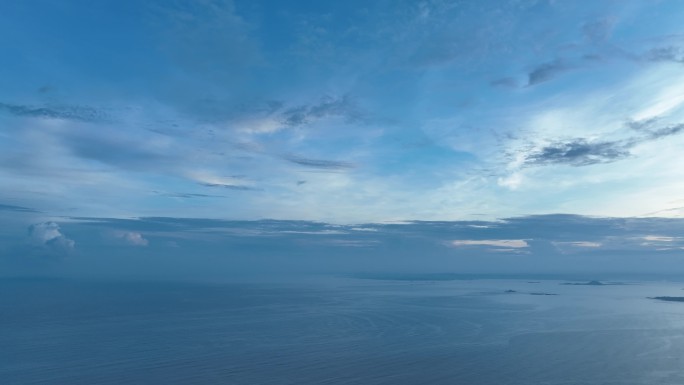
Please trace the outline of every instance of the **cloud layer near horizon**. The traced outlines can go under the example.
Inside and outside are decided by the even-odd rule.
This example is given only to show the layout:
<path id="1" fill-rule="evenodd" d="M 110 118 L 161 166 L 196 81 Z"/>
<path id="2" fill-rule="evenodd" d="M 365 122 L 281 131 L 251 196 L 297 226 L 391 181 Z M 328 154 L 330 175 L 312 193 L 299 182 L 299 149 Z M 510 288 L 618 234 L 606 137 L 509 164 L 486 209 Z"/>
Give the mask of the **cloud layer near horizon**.
<path id="1" fill-rule="evenodd" d="M 684 245 L 684 219 L 648 218 L 605 218 L 570 215 L 550 215 L 517 217 L 494 221 L 420 221 L 343 225 L 320 222 L 268 220 L 248 221 L 154 217 L 132 219 L 64 217 L 41 223 L 41 213 L 21 212 L 20 221 L 3 219 L 0 234 L 0 265 L 3 276 L 33 275 L 139 277 L 205 279 L 229 279 L 267 275 L 290 276 L 304 274 L 416 273 L 564 274 L 595 275 L 610 274 L 684 274 L 681 262 Z"/>

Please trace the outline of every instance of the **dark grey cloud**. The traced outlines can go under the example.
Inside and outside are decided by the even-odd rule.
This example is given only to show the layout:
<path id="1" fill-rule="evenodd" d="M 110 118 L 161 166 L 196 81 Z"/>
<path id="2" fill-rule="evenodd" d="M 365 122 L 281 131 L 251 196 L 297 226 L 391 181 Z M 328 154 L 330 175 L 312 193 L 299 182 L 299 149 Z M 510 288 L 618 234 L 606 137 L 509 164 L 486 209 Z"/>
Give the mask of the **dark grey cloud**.
<path id="1" fill-rule="evenodd" d="M 650 131 L 648 137 L 649 139 L 654 140 L 669 136 L 678 134 L 684 130 L 684 124 L 674 124 L 676 125 L 671 125 Z"/>
<path id="2" fill-rule="evenodd" d="M 627 127 L 639 133 L 639 135 L 619 141 L 590 141 L 584 138 L 576 138 L 566 141 L 560 141 L 525 154 L 525 165 L 541 165 L 564 164 L 574 166 L 585 166 L 604 163 L 611 163 L 630 156 L 630 149 L 640 144 L 656 140 L 684 132 L 684 123 L 668 125 L 660 127 L 654 127 L 659 119 L 658 117 L 640 121 L 630 121 L 626 123 Z"/>
<path id="3" fill-rule="evenodd" d="M 532 86 L 555 79 L 562 73 L 583 68 L 589 65 L 596 64 L 607 59 L 624 60 L 638 62 L 665 62 L 684 63 L 684 48 L 677 45 L 670 45 L 653 47 L 640 52 L 634 52 L 615 46 L 604 45 L 596 45 L 578 57 L 572 58 L 557 59 L 543 63 L 533 68 L 527 75 L 528 79 L 527 86 Z M 613 21 L 607 20 L 586 24 L 583 28 L 583 33 L 586 39 L 593 43 L 604 43 L 608 39 L 613 26 Z M 489 83 L 494 86 L 508 86 L 509 78 L 502 78 Z"/>
<path id="4" fill-rule="evenodd" d="M 638 120 L 631 120 L 627 121 L 625 126 L 636 131 L 642 131 L 650 129 L 659 121 L 660 117 L 653 117 L 648 119 Z"/>
<path id="5" fill-rule="evenodd" d="M 36 213 L 40 211 L 37 211 L 37 210 L 25 207 L 19 206 L 10 205 L 0 204 L 0 211 L 12 211 L 17 212 L 32 213 Z"/>
<path id="6" fill-rule="evenodd" d="M 528 73 L 528 86 L 536 85 L 550 80 L 554 78 L 559 74 L 566 71 L 570 70 L 572 67 L 560 59 L 556 59 L 556 60 L 544 63 L 538 66 Z"/>
<path id="7" fill-rule="evenodd" d="M 657 116 L 652 118 L 636 121 L 627 121 L 626 126 L 640 134 L 640 136 L 635 138 L 632 140 L 635 144 L 643 141 L 656 140 L 665 137 L 678 134 L 684 130 L 684 123 L 657 126 L 657 124 L 662 118 Z"/>
<path id="8" fill-rule="evenodd" d="M 357 167 L 352 163 L 341 161 L 328 160 L 307 158 L 301 156 L 295 155 L 286 155 L 282 157 L 288 161 L 299 165 L 314 168 L 332 170 L 346 170 L 351 169 Z"/>
<path id="9" fill-rule="evenodd" d="M 628 149 L 623 142 L 591 142 L 581 138 L 565 142 L 558 142 L 544 147 L 537 151 L 528 154 L 525 163 L 531 165 L 566 164 L 574 166 L 585 166 L 594 164 L 615 162 L 630 155 Z"/>
<path id="10" fill-rule="evenodd" d="M 642 57 L 644 60 L 656 62 L 669 62 L 684 63 L 684 50 L 682 47 L 674 46 L 668 46 L 664 47 L 659 47 L 653 48 L 647 51 Z"/>
<path id="11" fill-rule="evenodd" d="M 110 116 L 101 109 L 87 106 L 35 106 L 0 103 L 0 111 L 14 116 L 23 117 L 51 119 L 60 119 L 85 122 L 107 122 L 112 120 Z"/>

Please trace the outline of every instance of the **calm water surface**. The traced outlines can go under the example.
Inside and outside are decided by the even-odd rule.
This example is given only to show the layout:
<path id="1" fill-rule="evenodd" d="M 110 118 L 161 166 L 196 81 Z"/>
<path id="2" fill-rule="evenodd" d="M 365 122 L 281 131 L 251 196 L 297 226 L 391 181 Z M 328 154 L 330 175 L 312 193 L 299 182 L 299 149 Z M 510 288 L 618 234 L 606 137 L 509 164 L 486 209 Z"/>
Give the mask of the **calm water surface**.
<path id="1" fill-rule="evenodd" d="M 683 296 L 682 284 L 662 282 L 635 282 L 629 285 L 601 286 L 569 286 L 557 281 L 529 282 L 525 280 L 389 281 L 362 279 L 342 279 L 294 284 L 199 284 L 8 279 L 0 280 L 0 384 L 465 384 L 684 384 L 684 303 L 663 302 L 645 298 L 652 296 Z"/>

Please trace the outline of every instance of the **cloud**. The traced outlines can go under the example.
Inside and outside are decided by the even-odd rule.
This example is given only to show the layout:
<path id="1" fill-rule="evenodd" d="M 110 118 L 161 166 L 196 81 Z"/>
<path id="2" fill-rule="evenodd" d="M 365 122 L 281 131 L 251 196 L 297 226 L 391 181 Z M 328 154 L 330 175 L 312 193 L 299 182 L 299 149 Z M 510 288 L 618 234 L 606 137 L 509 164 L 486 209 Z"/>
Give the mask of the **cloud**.
<path id="1" fill-rule="evenodd" d="M 602 218 L 571 215 L 541 215 L 502 219 L 498 221 L 427 221 L 396 223 L 372 223 L 337 225 L 322 222 L 266 220 L 252 221 L 153 217 L 133 219 L 95 218 L 69 218 L 69 234 L 89 241 L 79 245 L 79 252 L 89 258 L 75 258 L 70 266 L 85 274 L 91 269 L 114 266 L 120 263 L 131 263 L 124 273 L 145 271 L 154 276 L 174 274 L 173 266 L 177 266 L 179 275 L 195 268 L 201 274 L 240 274 L 244 271 L 259 271 L 275 265 L 303 271 L 332 272 L 366 271 L 370 267 L 387 272 L 422 270 L 427 271 L 510 273 L 515 272 L 636 272 L 683 272 L 679 257 L 683 244 L 684 219 L 644 218 Z M 34 224 L 33 234 L 35 247 L 25 250 L 25 255 L 68 246 L 60 229 L 53 223 Z M 6 225 L 0 228 L 0 237 L 8 237 Z M 142 259 L 132 257 L 136 253 L 150 257 Z M 522 256 L 513 260 L 506 259 L 511 255 Z M 107 247 L 112 245 L 128 245 L 128 247 Z"/>
<path id="2" fill-rule="evenodd" d="M 245 175 L 218 176 L 210 172 L 198 171 L 194 171 L 186 174 L 185 176 L 193 180 L 198 184 L 202 186 L 214 188 L 220 188 L 239 191 L 253 191 L 258 189 L 253 187 Z"/>
<path id="3" fill-rule="evenodd" d="M 590 252 L 595 252 L 605 247 L 604 242 L 592 241 L 551 241 L 550 243 L 554 246 L 556 250 L 562 254 L 568 255 L 575 254 L 584 254 Z M 613 248 L 612 245 L 606 248 L 609 249 Z M 605 242 L 609 244 L 611 242 Z M 609 237 L 605 239 L 609 239 Z"/>
<path id="4" fill-rule="evenodd" d="M 576 247 L 591 248 L 597 248 L 602 246 L 602 243 L 598 242 L 580 241 L 576 241 L 574 242 L 570 242 L 569 244 Z"/>
<path id="5" fill-rule="evenodd" d="M 649 235 L 642 238 L 646 241 L 655 242 L 672 242 L 678 239 L 676 237 L 666 236 L 661 236 Z"/>
<path id="6" fill-rule="evenodd" d="M 518 189 L 522 184 L 524 179 L 522 174 L 520 172 L 516 172 L 506 177 L 500 177 L 496 180 L 498 185 L 504 187 L 514 190 Z"/>
<path id="7" fill-rule="evenodd" d="M 137 232 L 123 231 L 118 232 L 114 232 L 114 236 L 124 242 L 125 244 L 133 246 L 137 246 L 141 247 L 148 246 L 149 241 L 143 237 L 141 233 Z"/>
<path id="8" fill-rule="evenodd" d="M 654 130 L 650 131 L 646 139 L 654 140 L 669 136 L 678 134 L 684 130 L 684 124 L 674 124 L 676 125 L 671 125 Z"/>
<path id="9" fill-rule="evenodd" d="M 318 102 L 287 106 L 284 102 L 271 101 L 266 103 L 258 102 L 252 105 L 248 104 L 240 108 L 241 117 L 232 119 L 230 126 L 241 133 L 260 135 L 261 134 L 272 134 L 288 128 L 296 128 L 313 124 L 327 118 L 341 118 L 348 124 L 358 122 L 363 119 L 365 115 L 353 102 L 350 97 L 345 95 L 341 97 L 324 96 Z"/>
<path id="10" fill-rule="evenodd" d="M 629 128 L 638 132 L 644 131 L 648 131 L 650 129 L 659 121 L 659 117 L 655 116 L 656 117 L 651 117 L 646 119 L 638 120 L 630 120 L 626 122 L 625 127 Z"/>
<path id="11" fill-rule="evenodd" d="M 660 138 L 678 134 L 684 130 L 684 123 L 673 124 L 657 127 L 656 124 L 663 118 L 659 116 L 655 116 L 646 119 L 638 120 L 631 120 L 626 123 L 626 127 L 631 129 L 640 134 L 640 136 L 632 138 L 630 142 L 636 143 L 644 141 L 661 139 Z"/>
<path id="12" fill-rule="evenodd" d="M 538 66 L 531 71 L 528 75 L 528 86 L 536 85 L 550 80 L 554 78 L 559 74 L 573 68 L 560 59 L 556 59 L 556 60 L 544 63 Z"/>
<path id="13" fill-rule="evenodd" d="M 11 211 L 29 213 L 37 213 L 38 211 L 34 209 L 24 207 L 20 206 L 16 206 L 10 205 L 0 204 L 0 211 Z"/>
<path id="14" fill-rule="evenodd" d="M 574 166 L 584 166 L 602 163 L 608 163 L 616 161 L 629 156 L 629 152 L 624 143 L 618 142 L 591 142 L 585 139 L 580 138 L 565 142 L 558 142 L 541 148 L 526 155 L 525 164 L 532 165 L 567 164 Z"/>
<path id="15" fill-rule="evenodd" d="M 198 183 L 201 185 L 207 187 L 218 188 L 222 188 L 231 190 L 244 191 L 257 190 L 254 188 L 249 186 L 241 185 L 230 184 L 218 183 Z"/>
<path id="16" fill-rule="evenodd" d="M 347 121 L 352 122 L 360 119 L 361 114 L 351 101 L 348 96 L 337 98 L 326 96 L 318 104 L 298 106 L 290 108 L 282 113 L 281 118 L 283 124 L 294 127 L 307 124 L 319 119 L 327 117 L 344 117 Z"/>
<path id="17" fill-rule="evenodd" d="M 31 240 L 35 245 L 47 248 L 57 252 L 68 252 L 74 249 L 75 245 L 75 241 L 69 239 L 61 233 L 60 226 L 54 222 L 44 222 L 35 224 L 29 226 L 28 233 Z"/>
<path id="18" fill-rule="evenodd" d="M 352 163 L 342 161 L 338 161 L 306 158 L 301 156 L 295 155 L 286 155 L 282 157 L 288 161 L 299 165 L 314 168 L 332 170 L 346 170 L 351 169 L 357 167 Z"/>
<path id="19" fill-rule="evenodd" d="M 656 117 L 637 121 L 629 121 L 624 125 L 638 134 L 626 138 L 610 141 L 590 140 L 583 138 L 576 138 L 568 140 L 561 140 L 542 146 L 531 145 L 521 151 L 523 166 L 532 166 L 562 164 L 574 166 L 585 166 L 615 162 L 627 158 L 631 155 L 631 149 L 641 144 L 657 140 L 684 132 L 684 123 L 674 124 L 658 127 L 654 127 L 660 118 Z M 516 188 L 515 181 L 516 173 L 507 178 L 500 178 L 499 185 Z"/>
<path id="20" fill-rule="evenodd" d="M 656 62 L 669 62 L 684 63 L 684 51 L 681 47 L 673 46 L 669 46 L 665 47 L 659 47 L 653 48 L 647 51 L 642 57 L 644 60 Z"/>
<path id="21" fill-rule="evenodd" d="M 226 197 L 223 195 L 216 195 L 196 193 L 189 193 L 171 192 L 167 192 L 151 191 L 158 195 L 167 197 L 176 198 L 217 198 Z"/>
<path id="22" fill-rule="evenodd" d="M 20 117 L 51 119 L 59 119 L 86 122 L 107 122 L 111 121 L 111 117 L 102 110 L 93 107 L 85 106 L 35 106 L 0 103 L 0 110 L 15 116 Z"/>
<path id="23" fill-rule="evenodd" d="M 497 240 L 455 240 L 450 242 L 450 245 L 457 247 L 464 246 L 488 246 L 504 248 L 511 248 L 515 249 L 520 248 L 526 248 L 530 245 L 525 241 L 527 240 L 517 239 L 510 240 L 506 239 L 501 239 Z"/>
<path id="24" fill-rule="evenodd" d="M 604 245 L 600 242 L 588 241 L 571 241 L 569 242 L 553 242 L 554 245 L 561 246 L 566 246 L 580 248 L 598 248 Z"/>

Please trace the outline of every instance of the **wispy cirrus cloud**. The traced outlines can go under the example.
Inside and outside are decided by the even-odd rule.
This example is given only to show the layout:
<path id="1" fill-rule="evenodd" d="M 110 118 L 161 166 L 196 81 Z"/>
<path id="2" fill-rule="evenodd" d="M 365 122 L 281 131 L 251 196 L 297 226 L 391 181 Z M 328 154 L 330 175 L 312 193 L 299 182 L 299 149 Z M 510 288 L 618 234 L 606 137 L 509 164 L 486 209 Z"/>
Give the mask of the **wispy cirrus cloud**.
<path id="1" fill-rule="evenodd" d="M 24 213 L 38 213 L 39 211 L 34 209 L 20 206 L 8 205 L 4 204 L 0 204 L 0 211 L 10 211 Z"/>
<path id="2" fill-rule="evenodd" d="M 350 162 L 330 160 L 309 158 L 298 155 L 290 154 L 292 155 L 284 155 L 283 158 L 288 161 L 295 164 L 302 166 L 319 169 L 328 170 L 335 170 L 340 171 L 352 169 L 356 167 L 356 165 Z"/>
<path id="3" fill-rule="evenodd" d="M 0 112 L 4 112 L 17 117 L 39 118 L 46 119 L 56 119 L 77 121 L 86 122 L 108 122 L 112 121 L 113 117 L 102 109 L 89 106 L 48 105 L 44 106 L 37 106 L 16 104 L 0 103 Z"/>
<path id="4" fill-rule="evenodd" d="M 243 185 L 228 184 L 222 183 L 200 183 L 201 186 L 216 188 L 221 188 L 231 190 L 245 191 L 256 190 L 254 187 Z"/>
<path id="5" fill-rule="evenodd" d="M 511 248 L 515 249 L 520 248 L 525 248 L 530 247 L 526 240 L 518 239 L 491 239 L 489 240 L 455 240 L 450 242 L 449 244 L 454 247 L 469 246 L 487 246 L 505 248 Z"/>
<path id="6" fill-rule="evenodd" d="M 280 114 L 280 118 L 283 124 L 295 127 L 310 123 L 313 121 L 327 117 L 342 117 L 346 121 L 351 123 L 360 119 L 363 115 L 354 104 L 349 96 L 346 95 L 339 98 L 328 96 L 322 98 L 320 102 L 309 105 L 302 105 L 288 108 Z"/>

